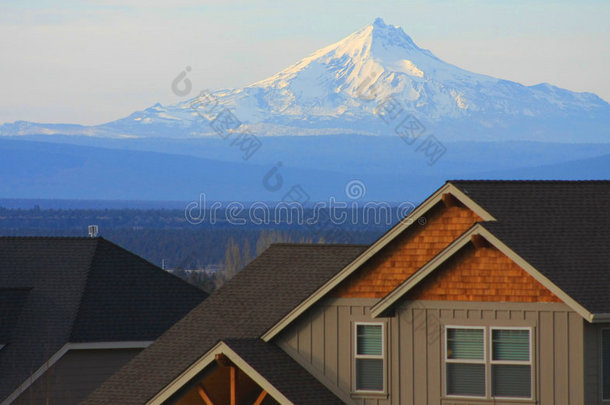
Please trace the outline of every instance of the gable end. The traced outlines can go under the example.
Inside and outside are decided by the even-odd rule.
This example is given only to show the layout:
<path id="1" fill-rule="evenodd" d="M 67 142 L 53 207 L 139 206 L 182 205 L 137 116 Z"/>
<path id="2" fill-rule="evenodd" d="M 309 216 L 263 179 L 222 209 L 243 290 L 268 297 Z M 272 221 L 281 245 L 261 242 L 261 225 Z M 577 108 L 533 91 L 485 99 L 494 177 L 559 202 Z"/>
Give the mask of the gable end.
<path id="1" fill-rule="evenodd" d="M 475 241 L 469 243 L 444 263 L 405 296 L 406 300 L 468 301 L 477 302 L 520 302 L 524 303 L 545 302 L 562 302 L 556 295 L 540 283 L 508 257 L 492 245 L 482 245 Z"/>

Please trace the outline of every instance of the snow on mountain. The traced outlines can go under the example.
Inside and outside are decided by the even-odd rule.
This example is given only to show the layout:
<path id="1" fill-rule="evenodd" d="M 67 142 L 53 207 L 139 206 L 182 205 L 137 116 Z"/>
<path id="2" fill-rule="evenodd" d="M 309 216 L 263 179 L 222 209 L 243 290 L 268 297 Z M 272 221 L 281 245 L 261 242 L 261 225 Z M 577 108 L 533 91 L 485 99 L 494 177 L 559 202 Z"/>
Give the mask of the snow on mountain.
<path id="1" fill-rule="evenodd" d="M 512 139 L 537 140 L 575 140 L 599 142 L 608 141 L 607 130 L 610 120 L 610 105 L 594 94 L 573 92 L 545 84 L 530 86 L 467 71 L 442 61 L 429 51 L 421 48 L 398 26 L 388 25 L 380 18 L 340 41 L 319 50 L 293 65 L 270 77 L 243 88 L 218 90 L 213 92 L 220 105 L 229 108 L 255 135 L 323 135 L 352 133 L 371 135 L 394 135 L 393 129 L 377 115 L 380 105 L 391 96 L 398 100 L 405 114 L 412 114 L 430 130 L 448 140 L 489 140 Z M 61 128 L 21 123 L 22 133 L 31 133 L 38 129 L 51 133 L 65 130 L 103 136 L 156 136 L 160 137 L 209 136 L 215 134 L 206 121 L 192 110 L 192 99 L 175 105 L 165 106 L 158 104 L 119 120 L 95 127 L 79 127 Z M 14 124 L 0 125 L 0 134 L 15 134 L 19 127 Z"/>

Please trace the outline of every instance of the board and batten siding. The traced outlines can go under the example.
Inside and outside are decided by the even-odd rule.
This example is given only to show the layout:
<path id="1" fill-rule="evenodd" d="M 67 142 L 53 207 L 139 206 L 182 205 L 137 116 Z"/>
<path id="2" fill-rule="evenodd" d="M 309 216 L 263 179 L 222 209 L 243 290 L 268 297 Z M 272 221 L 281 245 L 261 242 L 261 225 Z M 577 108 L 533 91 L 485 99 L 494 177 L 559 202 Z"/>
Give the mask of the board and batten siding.
<path id="1" fill-rule="evenodd" d="M 356 403 L 368 405 L 399 404 L 407 405 L 438 404 L 450 405 L 483 404 L 536 404 L 553 405 L 570 404 L 577 405 L 593 403 L 585 400 L 585 327 L 583 318 L 563 303 L 510 303 L 439 301 L 412 301 L 400 303 L 392 317 L 374 319 L 369 316 L 369 309 L 377 300 L 358 298 L 337 298 L 321 301 L 277 337 L 276 343 L 332 390 Z M 516 400 L 454 399 L 445 397 L 443 380 L 444 325 L 517 327 L 522 326 L 532 327 L 534 388 L 534 400 Z M 353 323 L 363 321 L 383 321 L 386 325 L 386 373 L 387 394 L 363 397 L 352 394 L 353 378 Z M 600 378 L 598 373 L 590 378 Z"/>

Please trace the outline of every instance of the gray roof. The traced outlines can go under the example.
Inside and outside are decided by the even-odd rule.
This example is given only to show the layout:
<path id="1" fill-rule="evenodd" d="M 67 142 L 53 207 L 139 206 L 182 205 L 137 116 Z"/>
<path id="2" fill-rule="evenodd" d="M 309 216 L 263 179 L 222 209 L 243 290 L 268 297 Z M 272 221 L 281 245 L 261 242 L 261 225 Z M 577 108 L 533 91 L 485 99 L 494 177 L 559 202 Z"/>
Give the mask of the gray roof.
<path id="1" fill-rule="evenodd" d="M 610 300 L 608 296 L 610 289 L 610 181 L 450 181 L 497 219 L 497 222 L 484 222 L 482 225 L 591 313 L 610 313 Z"/>
<path id="2" fill-rule="evenodd" d="M 356 257 L 365 250 L 367 246 L 355 245 L 303 245 L 277 244 L 272 246 L 247 266 L 232 279 L 171 328 L 149 347 L 143 351 L 93 393 L 84 403 L 89 404 L 143 404 L 174 379 L 221 340 L 235 343 L 234 339 L 257 339 Z M 267 374 L 277 388 L 287 389 L 286 395 L 297 395 L 297 387 L 289 388 L 296 373 L 304 373 L 300 366 L 294 361 L 283 373 Z M 298 403 L 314 403 L 320 390 L 325 391 L 324 387 L 319 383 L 299 393 Z M 245 356 L 263 369 L 256 369 L 263 374 L 273 371 L 269 363 L 264 363 L 251 351 Z M 266 344 L 262 342 L 253 348 L 279 353 L 272 343 Z M 264 350 L 261 345 L 271 345 Z"/>
<path id="3" fill-rule="evenodd" d="M 321 404 L 330 405 L 344 403 L 339 399 L 285 352 L 274 344 L 266 343 L 259 339 L 231 339 L 223 341 L 245 361 L 264 377 L 267 381 L 277 389 L 293 403 L 303 405 L 317 405 Z"/>
<path id="4" fill-rule="evenodd" d="M 102 238 L 1 237 L 0 239 L 0 344 L 7 344 L 0 351 L 0 401 L 8 396 L 66 343 L 83 342 L 152 341 L 206 297 L 205 293 Z"/>

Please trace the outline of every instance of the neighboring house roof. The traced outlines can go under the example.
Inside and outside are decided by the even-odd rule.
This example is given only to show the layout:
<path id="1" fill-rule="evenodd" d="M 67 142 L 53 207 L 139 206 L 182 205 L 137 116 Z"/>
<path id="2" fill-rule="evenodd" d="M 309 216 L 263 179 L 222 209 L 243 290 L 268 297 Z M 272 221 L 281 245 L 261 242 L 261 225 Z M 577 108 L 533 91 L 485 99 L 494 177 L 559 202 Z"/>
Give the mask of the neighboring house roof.
<path id="1" fill-rule="evenodd" d="M 133 342 L 152 341 L 206 297 L 205 293 L 133 254 L 102 238 L 26 237 L 0 237 L 0 337 L 6 345 L 0 352 L 0 402 L 24 386 L 31 376 L 70 343 L 95 342 Z"/>
<path id="2" fill-rule="evenodd" d="M 18 319 L 28 294 L 29 294 L 30 288 L 0 288 L 0 345 L 4 346 L 9 341 L 11 332 L 15 325 Z"/>
<path id="3" fill-rule="evenodd" d="M 306 245 L 274 244 L 163 335 L 149 347 L 137 356 L 99 388 L 86 400 L 85 404 L 143 404 L 150 400 L 161 390 L 179 377 L 181 373 L 204 356 L 221 340 L 237 343 L 232 339 L 257 339 L 270 327 L 365 250 L 367 246 L 353 245 Z M 267 345 L 261 341 L 256 346 L 240 347 L 244 357 L 261 367 L 261 373 L 273 373 L 269 363 L 252 353 L 251 349 L 264 350 L 277 356 L 278 350 L 271 342 L 265 350 L 261 345 Z M 302 398 L 314 398 L 321 386 L 303 386 Z M 269 379 L 289 390 L 277 374 L 270 374 Z M 297 386 L 285 395 L 296 395 Z M 291 369 L 286 378 L 298 371 Z"/>

